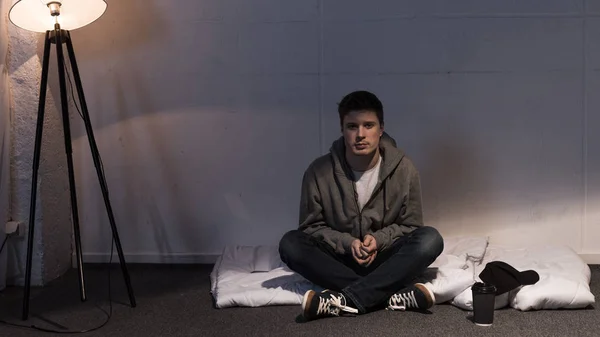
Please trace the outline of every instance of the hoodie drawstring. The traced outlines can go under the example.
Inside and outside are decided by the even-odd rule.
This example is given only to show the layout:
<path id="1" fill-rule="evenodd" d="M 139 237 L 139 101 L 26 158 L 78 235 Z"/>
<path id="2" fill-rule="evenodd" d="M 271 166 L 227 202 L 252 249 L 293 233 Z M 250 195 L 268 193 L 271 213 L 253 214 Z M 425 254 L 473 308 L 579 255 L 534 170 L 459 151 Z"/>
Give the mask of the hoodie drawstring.
<path id="1" fill-rule="evenodd" d="M 386 191 L 387 179 L 384 179 L 383 184 L 383 215 L 382 222 L 385 222 L 385 219 L 386 213 L 388 209 L 387 202 Z"/>

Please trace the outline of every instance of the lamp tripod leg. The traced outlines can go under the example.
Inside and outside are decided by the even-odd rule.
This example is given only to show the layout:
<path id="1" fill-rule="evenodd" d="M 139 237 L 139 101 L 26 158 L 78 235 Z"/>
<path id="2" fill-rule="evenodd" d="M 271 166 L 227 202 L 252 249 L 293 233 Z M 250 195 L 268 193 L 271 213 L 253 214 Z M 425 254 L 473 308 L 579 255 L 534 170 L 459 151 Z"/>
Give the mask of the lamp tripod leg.
<path id="1" fill-rule="evenodd" d="M 55 31 L 56 53 L 58 61 L 58 67 L 62 115 L 64 136 L 65 148 L 67 160 L 71 207 L 76 253 L 77 266 L 79 277 L 80 293 L 82 302 L 87 300 L 86 295 L 83 263 L 80 231 L 79 216 L 74 173 L 73 156 L 71 134 L 69 113 L 65 74 L 65 66 L 63 48 L 64 31 L 60 30 L 58 24 Z"/>
<path id="2" fill-rule="evenodd" d="M 101 188 L 112 232 L 112 236 L 118 253 L 122 272 L 127 289 L 131 306 L 136 308 L 136 303 L 121 243 L 115 221 L 114 215 L 110 201 L 107 183 L 103 170 L 99 151 L 96 143 L 86 102 L 82 84 L 80 77 L 70 33 L 67 31 L 66 43 L 74 79 L 79 99 L 83 118 L 95 167 Z"/>
<path id="3" fill-rule="evenodd" d="M 27 321 L 29 313 L 30 293 L 31 278 L 33 247 L 36 207 L 37 194 L 38 172 L 39 168 L 44 119 L 45 109 L 45 102 L 47 85 L 51 39 L 50 38 L 50 31 L 46 31 L 44 49 L 38 108 L 36 132 L 33 161 L 31 185 L 30 210 L 28 229 L 28 242 L 27 247 L 26 270 L 24 285 L 24 292 L 22 310 L 22 319 Z"/>

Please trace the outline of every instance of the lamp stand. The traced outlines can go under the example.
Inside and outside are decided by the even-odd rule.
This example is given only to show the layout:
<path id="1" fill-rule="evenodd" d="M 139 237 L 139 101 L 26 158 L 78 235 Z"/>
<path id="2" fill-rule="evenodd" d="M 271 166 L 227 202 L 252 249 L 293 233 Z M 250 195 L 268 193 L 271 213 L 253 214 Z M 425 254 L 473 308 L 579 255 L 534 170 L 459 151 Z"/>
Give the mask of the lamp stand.
<path id="1" fill-rule="evenodd" d="M 108 187 L 104 176 L 99 152 L 96 144 L 79 73 L 69 31 L 62 30 L 57 22 L 53 31 L 48 30 L 45 36 L 42 75 L 41 80 L 34 153 L 30 207 L 26 270 L 23 304 L 22 320 L 26 320 L 29 314 L 30 292 L 35 211 L 37 186 L 44 118 L 46 91 L 48 75 L 48 69 L 51 43 L 56 44 L 63 126 L 66 155 L 67 159 L 73 227 L 74 231 L 81 300 L 86 302 L 86 295 L 82 257 L 81 241 L 74 173 L 71 136 L 65 75 L 65 62 L 63 52 L 63 43 L 66 44 L 76 87 L 81 107 L 81 112 L 85 126 L 93 159 L 101 188 L 112 231 L 112 236 L 119 256 L 121 268 L 127 288 L 131 306 L 135 308 L 136 304 L 131 283 L 108 194 Z"/>

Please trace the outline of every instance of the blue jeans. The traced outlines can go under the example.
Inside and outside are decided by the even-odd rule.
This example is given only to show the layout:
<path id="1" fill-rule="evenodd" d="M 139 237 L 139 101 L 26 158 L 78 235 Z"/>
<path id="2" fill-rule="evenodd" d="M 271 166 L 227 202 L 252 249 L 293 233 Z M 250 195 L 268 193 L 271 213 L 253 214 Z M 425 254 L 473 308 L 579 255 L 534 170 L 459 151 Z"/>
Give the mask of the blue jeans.
<path id="1" fill-rule="evenodd" d="M 299 230 L 293 230 L 286 233 L 282 238 L 279 245 L 279 251 L 282 261 L 291 269 L 318 286 L 343 293 L 347 299 L 352 301 L 360 313 L 365 313 L 383 308 L 392 295 L 407 286 L 427 269 L 442 252 L 444 246 L 442 237 L 435 228 L 425 226 L 417 229 L 405 236 L 400 237 L 387 249 L 379 252 L 369 267 L 360 266 L 353 258 L 351 253 L 344 255 L 337 254 L 330 245 Z"/>

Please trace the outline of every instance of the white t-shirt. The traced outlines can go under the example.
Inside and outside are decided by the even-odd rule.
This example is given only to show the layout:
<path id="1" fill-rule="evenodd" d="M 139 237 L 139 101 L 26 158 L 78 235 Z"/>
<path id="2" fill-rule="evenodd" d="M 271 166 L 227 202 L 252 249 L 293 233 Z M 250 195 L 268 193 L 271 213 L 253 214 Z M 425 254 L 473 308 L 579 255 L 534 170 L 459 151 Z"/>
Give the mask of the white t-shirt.
<path id="1" fill-rule="evenodd" d="M 375 187 L 377 185 L 382 157 L 380 156 L 378 161 L 376 165 L 372 168 L 366 171 L 361 172 L 353 170 L 355 181 L 356 188 L 358 195 L 358 200 L 359 209 L 361 210 L 370 198 Z"/>

